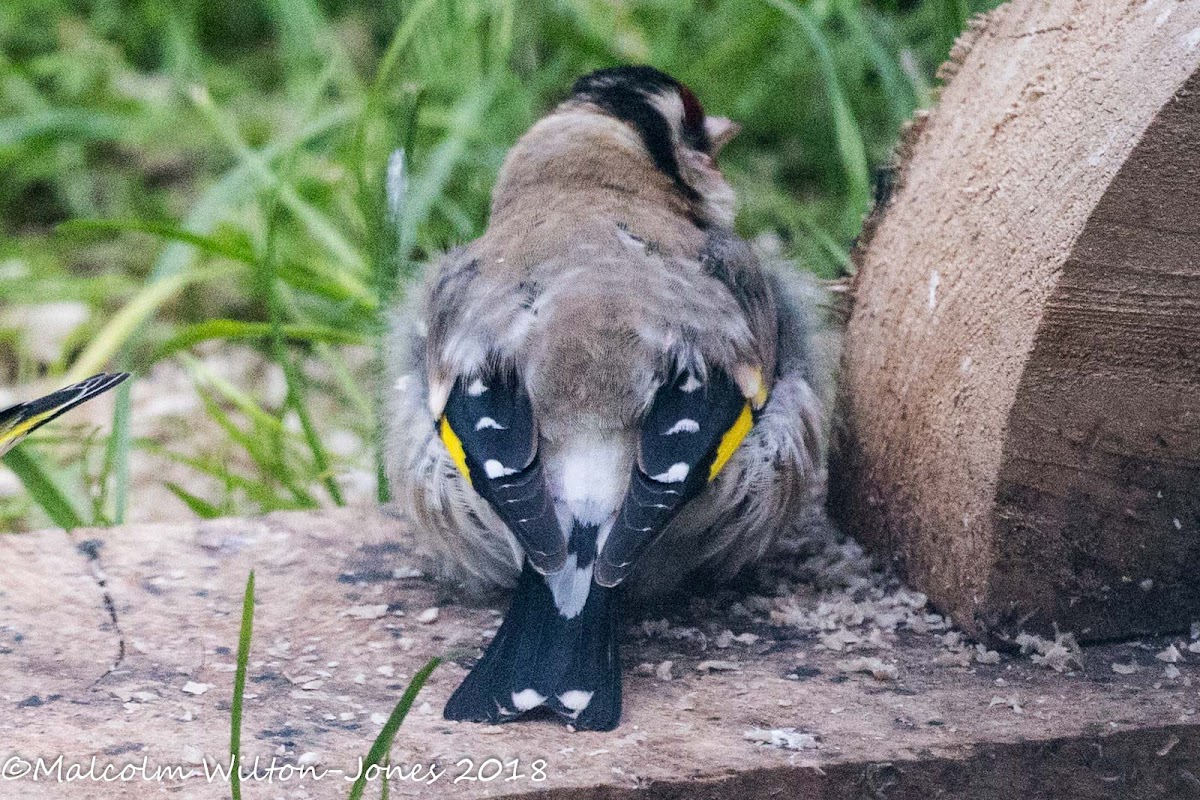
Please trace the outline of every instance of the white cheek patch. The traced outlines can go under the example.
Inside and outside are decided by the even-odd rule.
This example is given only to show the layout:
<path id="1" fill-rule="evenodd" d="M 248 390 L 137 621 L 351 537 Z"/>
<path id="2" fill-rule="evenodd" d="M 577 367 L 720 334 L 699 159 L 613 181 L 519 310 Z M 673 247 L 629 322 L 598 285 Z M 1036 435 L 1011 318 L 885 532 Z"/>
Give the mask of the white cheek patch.
<path id="1" fill-rule="evenodd" d="M 679 483 L 684 481 L 687 477 L 690 471 L 690 467 L 685 463 L 675 463 L 667 471 L 658 475 L 652 476 L 652 480 L 662 483 Z"/>
<path id="2" fill-rule="evenodd" d="M 651 102 L 669 123 L 673 133 L 682 127 L 685 114 L 684 104 L 677 90 L 670 90 L 653 96 Z"/>
<path id="3" fill-rule="evenodd" d="M 482 417 L 477 422 L 474 429 L 478 431 L 486 429 L 507 430 L 507 428 L 501 425 L 494 419 L 490 417 Z"/>
<path id="4" fill-rule="evenodd" d="M 484 470 L 488 478 L 493 479 L 510 475 L 515 474 L 517 470 L 506 467 L 500 462 L 494 459 L 490 459 L 485 462 L 484 466 Z"/>
<path id="5" fill-rule="evenodd" d="M 547 698 L 531 688 L 528 688 L 519 692 L 514 692 L 511 698 L 513 706 L 519 711 L 527 711 L 537 707 L 543 704 Z"/>
<path id="6" fill-rule="evenodd" d="M 700 429 L 699 423 L 696 420 L 688 419 L 681 419 L 663 434 L 667 436 L 682 433 L 697 433 Z"/>
<path id="7" fill-rule="evenodd" d="M 562 617 L 569 620 L 579 615 L 582 611 L 589 595 L 592 579 L 592 568 L 590 564 L 582 569 L 577 567 L 577 555 L 572 552 L 561 570 L 545 577 L 546 582 L 550 589 L 557 609 Z"/>

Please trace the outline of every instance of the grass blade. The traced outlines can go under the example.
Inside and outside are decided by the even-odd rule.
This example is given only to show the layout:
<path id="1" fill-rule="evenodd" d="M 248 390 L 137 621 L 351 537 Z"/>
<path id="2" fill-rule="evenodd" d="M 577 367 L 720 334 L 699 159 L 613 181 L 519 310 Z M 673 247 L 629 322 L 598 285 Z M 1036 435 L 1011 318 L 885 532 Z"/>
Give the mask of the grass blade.
<path id="1" fill-rule="evenodd" d="M 284 343 L 283 309 L 278 285 L 276 236 L 279 199 L 277 195 L 270 204 L 266 240 L 266 251 L 258 272 L 261 291 L 269 311 L 269 339 L 274 359 L 283 371 L 287 388 L 287 395 L 284 406 L 294 409 L 299 420 L 304 437 L 319 473 L 319 477 L 333 501 L 340 506 L 346 504 L 330 467 L 330 461 L 309 414 L 306 399 L 306 388 L 303 374 L 296 366 Z"/>
<path id="2" fill-rule="evenodd" d="M 222 510 L 213 504 L 189 492 L 174 482 L 167 482 L 163 485 L 186 505 L 194 513 L 202 519 L 214 519 L 222 516 Z"/>
<path id="3" fill-rule="evenodd" d="M 83 517 L 67 493 L 44 462 L 25 446 L 21 445 L 11 450 L 2 457 L 7 467 L 13 471 L 34 500 L 56 525 L 67 530 L 85 527 Z"/>
<path id="4" fill-rule="evenodd" d="M 236 667 L 234 689 L 231 706 L 231 723 L 230 746 L 231 766 L 230 787 L 233 800 L 241 800 L 240 752 L 241 742 L 241 733 L 246 677 L 253 627 L 255 572 L 251 569 L 247 582 L 244 595 Z"/>
<path id="5" fill-rule="evenodd" d="M 147 234 L 171 241 L 194 247 L 203 252 L 250 264 L 254 263 L 253 253 L 246 247 L 210 236 L 193 232 L 168 224 L 139 220 L 76 219 L 64 222 L 57 226 L 58 231 L 65 234 L 120 233 L 134 232 Z"/>
<path id="6" fill-rule="evenodd" d="M 837 148 L 848 184 L 850 200 L 847 219 L 847 223 L 856 228 L 870 207 L 871 197 L 870 173 L 862 134 L 844 93 L 834 61 L 824 35 L 808 9 L 794 5 L 786 0 L 763 0 L 789 18 L 803 35 L 815 55 L 826 93 L 832 109 Z"/>
<path id="7" fill-rule="evenodd" d="M 942 51 L 944 56 L 949 54 L 956 39 L 966 26 L 970 11 L 968 0 L 936 0 L 939 5 L 940 38 L 942 43 Z"/>
<path id="8" fill-rule="evenodd" d="M 849 0 L 840 0 L 837 7 L 839 15 L 862 49 L 878 75 L 883 88 L 883 94 L 889 110 L 891 123 L 898 129 L 912 114 L 918 101 L 917 89 L 906 78 L 896 59 L 875 36 L 867 20 L 867 9 L 860 3 Z"/>
<path id="9" fill-rule="evenodd" d="M 128 506 L 130 479 L 131 410 L 131 394 L 133 381 L 125 381 L 118 387 L 115 395 L 112 431 L 108 440 L 105 456 L 105 472 L 110 473 L 113 487 L 113 524 L 119 525 L 124 523 Z M 104 486 L 108 486 L 108 481 L 104 481 Z"/>
<path id="10" fill-rule="evenodd" d="M 360 774 L 353 786 L 348 800 L 361 800 L 367 781 L 366 770 L 370 767 L 380 765 L 387 758 L 396 735 L 417 696 L 427 680 L 442 660 L 436 657 L 429 660 L 413 677 L 400 700 L 394 708 L 369 751 Z"/>
<path id="11" fill-rule="evenodd" d="M 192 94 L 193 101 L 205 120 L 223 141 L 226 147 L 246 165 L 265 187 L 277 193 L 280 200 L 298 220 L 310 230 L 314 239 L 322 244 L 332 256 L 348 268 L 361 272 L 364 268 L 364 261 L 361 254 L 344 237 L 336 224 L 324 213 L 299 195 L 292 186 L 281 179 L 261 153 L 251 148 L 240 136 L 236 122 L 228 117 L 214 102 L 205 90 L 197 88 Z"/>
<path id="12" fill-rule="evenodd" d="M 158 280 L 149 284 L 114 315 L 109 321 L 90 341 L 67 374 L 67 381 L 74 382 L 100 371 L 122 347 L 132 340 L 140 326 L 187 285 L 194 283 L 234 274 L 235 270 L 230 268 L 210 268 L 193 270 Z"/>
<path id="13" fill-rule="evenodd" d="M 215 319 L 187 326 L 174 335 L 156 349 L 151 362 L 160 360 L 205 341 L 219 339 L 227 341 L 249 341 L 268 340 L 272 335 L 272 327 L 269 323 L 247 322 L 229 319 Z M 364 336 L 351 331 L 312 324 L 287 324 L 280 327 L 280 333 L 284 341 L 314 344 L 320 342 L 345 345 L 365 344 Z"/>

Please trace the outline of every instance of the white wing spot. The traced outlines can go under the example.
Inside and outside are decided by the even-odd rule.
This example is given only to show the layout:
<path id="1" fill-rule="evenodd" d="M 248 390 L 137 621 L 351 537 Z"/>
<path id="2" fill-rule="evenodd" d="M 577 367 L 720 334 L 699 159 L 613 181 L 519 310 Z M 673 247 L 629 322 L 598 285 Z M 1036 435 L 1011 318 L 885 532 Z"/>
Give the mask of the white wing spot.
<path id="1" fill-rule="evenodd" d="M 547 698 L 530 687 L 520 692 L 514 692 L 511 697 L 513 706 L 520 711 L 527 711 L 543 704 Z"/>
<path id="2" fill-rule="evenodd" d="M 488 391 L 488 387 L 483 383 L 481 379 L 477 378 L 468 386 L 467 390 L 468 396 L 477 397 Z"/>
<path id="3" fill-rule="evenodd" d="M 686 478 L 690 470 L 689 466 L 685 463 L 680 462 L 673 465 L 665 472 L 652 477 L 653 480 L 664 483 L 676 483 L 683 482 Z"/>
<path id="4" fill-rule="evenodd" d="M 490 417 L 482 417 L 477 422 L 475 426 L 475 431 L 479 431 L 484 429 L 507 430 L 504 426 L 500 425 L 497 421 Z"/>
<path id="5" fill-rule="evenodd" d="M 679 433 L 695 433 L 699 431 L 700 427 L 698 422 L 694 420 L 685 418 L 678 421 L 668 430 L 662 435 L 673 435 Z"/>
<path id="6" fill-rule="evenodd" d="M 695 391 L 703 386 L 702 382 L 697 379 L 694 374 L 689 373 L 687 379 L 681 387 L 680 387 L 683 392 L 690 393 Z"/>
<path id="7" fill-rule="evenodd" d="M 505 467 L 500 461 L 493 459 L 485 461 L 484 468 L 485 472 L 488 478 L 494 479 L 500 477 L 515 474 L 517 470 Z"/>

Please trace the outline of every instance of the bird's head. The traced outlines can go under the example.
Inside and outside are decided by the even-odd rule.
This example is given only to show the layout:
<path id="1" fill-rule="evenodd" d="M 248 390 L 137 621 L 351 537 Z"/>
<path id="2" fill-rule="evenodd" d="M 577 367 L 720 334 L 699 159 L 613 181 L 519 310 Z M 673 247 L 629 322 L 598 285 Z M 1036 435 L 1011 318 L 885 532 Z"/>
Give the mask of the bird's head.
<path id="1" fill-rule="evenodd" d="M 578 79 L 564 102 L 532 128 L 514 150 L 496 188 L 499 201 L 510 186 L 517 192 L 548 175 L 557 177 L 566 172 L 576 177 L 587 174 L 597 183 L 608 186 L 624 184 L 643 188 L 658 183 L 677 196 L 672 198 L 698 225 L 732 227 L 734 212 L 734 193 L 715 163 L 718 153 L 740 130 L 740 125 L 727 118 L 707 115 L 696 95 L 685 84 L 650 66 L 626 66 L 597 70 Z"/>

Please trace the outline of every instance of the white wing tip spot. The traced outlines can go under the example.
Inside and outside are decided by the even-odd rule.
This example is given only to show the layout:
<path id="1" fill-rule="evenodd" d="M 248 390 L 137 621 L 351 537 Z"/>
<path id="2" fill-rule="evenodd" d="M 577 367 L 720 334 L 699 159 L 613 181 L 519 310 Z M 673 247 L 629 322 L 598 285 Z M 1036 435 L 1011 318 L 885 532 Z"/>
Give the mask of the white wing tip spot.
<path id="1" fill-rule="evenodd" d="M 510 475 L 515 474 L 517 470 L 505 467 L 500 461 L 493 459 L 485 461 L 484 470 L 488 478 L 493 479 Z"/>
<path id="2" fill-rule="evenodd" d="M 547 698 L 530 687 L 520 692 L 514 692 L 511 698 L 513 706 L 519 711 L 527 711 L 537 707 L 543 704 Z"/>
<path id="3" fill-rule="evenodd" d="M 663 435 L 672 435 L 680 433 L 694 433 L 698 432 L 700 428 L 699 423 L 695 420 L 685 418 L 678 421 L 672 427 L 666 431 Z"/>
<path id="4" fill-rule="evenodd" d="M 690 469 L 687 463 L 680 462 L 672 465 L 667 471 L 658 475 L 652 477 L 653 480 L 663 483 L 679 483 L 684 481 L 688 476 Z"/>

